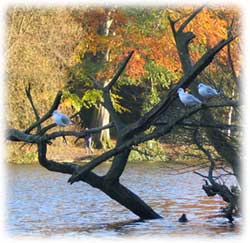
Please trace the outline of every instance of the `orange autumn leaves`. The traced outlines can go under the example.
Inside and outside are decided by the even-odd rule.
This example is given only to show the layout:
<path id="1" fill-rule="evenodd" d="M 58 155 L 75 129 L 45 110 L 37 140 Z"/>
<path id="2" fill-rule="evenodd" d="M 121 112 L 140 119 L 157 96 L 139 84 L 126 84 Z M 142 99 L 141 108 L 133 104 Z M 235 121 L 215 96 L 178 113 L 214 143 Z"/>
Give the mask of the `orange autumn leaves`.
<path id="1" fill-rule="evenodd" d="M 138 9 L 138 15 L 143 17 L 145 20 L 149 19 L 149 24 L 137 21 L 140 19 L 135 10 L 131 13 L 129 8 L 119 8 L 107 9 L 99 7 L 100 8 L 92 8 L 78 12 L 77 19 L 82 26 L 84 32 L 84 38 L 81 44 L 83 47 L 79 53 L 76 46 L 74 55 L 77 61 L 82 60 L 76 56 L 81 56 L 90 51 L 95 56 L 98 52 L 105 54 L 109 49 L 109 60 L 105 63 L 104 68 L 95 73 L 96 77 L 106 79 L 111 78 L 118 65 L 129 51 L 136 50 L 125 72 L 126 76 L 130 79 L 135 79 L 139 80 L 145 77 L 145 64 L 150 61 L 164 67 L 169 71 L 173 73 L 181 73 L 181 67 L 170 26 L 166 20 L 169 13 L 173 20 L 180 19 L 176 24 L 176 28 L 194 11 L 195 7 L 190 7 L 175 9 L 165 8 L 167 9 Z M 233 34 L 237 34 L 239 27 L 239 17 L 240 11 L 234 8 L 214 7 L 206 7 L 186 26 L 185 31 L 192 31 L 196 36 L 190 44 L 190 54 L 194 63 L 205 53 L 207 49 L 213 46 L 222 39 L 227 38 L 228 33 L 228 29 L 234 18 L 234 23 Z M 236 70 L 239 71 L 239 55 L 238 38 L 231 45 L 231 50 Z M 100 34 L 100 30 L 107 20 L 111 20 L 111 24 L 107 35 Z M 221 62 L 227 64 L 228 55 L 225 47 L 224 50 L 219 53 L 218 57 Z M 151 19 L 156 22 L 151 24 Z"/>

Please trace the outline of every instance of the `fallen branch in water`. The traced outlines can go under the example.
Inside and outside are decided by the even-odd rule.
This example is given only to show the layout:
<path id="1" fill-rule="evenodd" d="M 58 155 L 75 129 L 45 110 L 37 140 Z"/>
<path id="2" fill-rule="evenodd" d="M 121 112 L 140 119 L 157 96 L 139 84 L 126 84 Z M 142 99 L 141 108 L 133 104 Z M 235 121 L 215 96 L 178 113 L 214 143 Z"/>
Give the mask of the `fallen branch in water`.
<path id="1" fill-rule="evenodd" d="M 228 203 L 228 207 L 224 210 L 225 215 L 229 220 L 231 223 L 233 220 L 233 214 L 239 211 L 239 194 L 236 193 L 228 188 L 225 184 L 220 184 L 215 180 L 222 176 L 222 174 L 219 176 L 214 176 L 213 174 L 216 167 L 216 163 L 211 154 L 207 149 L 205 149 L 198 137 L 199 135 L 198 128 L 196 128 L 193 135 L 193 139 L 198 148 L 205 154 L 210 162 L 210 164 L 207 176 L 196 171 L 194 171 L 194 173 L 204 178 L 206 178 L 205 183 L 202 187 L 202 188 L 206 193 L 209 196 L 215 196 L 216 194 L 222 197 L 224 201 Z M 229 175 L 228 173 L 225 175 Z"/>

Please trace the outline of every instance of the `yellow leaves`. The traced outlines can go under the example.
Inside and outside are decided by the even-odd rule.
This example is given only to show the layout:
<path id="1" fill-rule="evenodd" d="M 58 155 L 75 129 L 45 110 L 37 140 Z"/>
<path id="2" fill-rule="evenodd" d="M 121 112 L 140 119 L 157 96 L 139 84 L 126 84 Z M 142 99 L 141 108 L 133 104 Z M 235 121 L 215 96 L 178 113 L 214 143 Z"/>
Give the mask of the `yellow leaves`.
<path id="1" fill-rule="evenodd" d="M 103 98 L 102 91 L 100 90 L 93 89 L 91 90 L 86 90 L 83 95 L 81 99 L 82 105 L 88 108 L 92 107 L 93 106 L 98 107 L 98 103 L 101 102 L 103 102 Z"/>
<path id="2" fill-rule="evenodd" d="M 121 101 L 122 97 L 116 94 L 112 93 L 111 94 L 111 99 L 114 107 L 116 111 L 120 113 L 124 112 L 128 112 L 130 111 L 129 109 L 125 107 L 120 104 L 120 99 Z"/>
<path id="3" fill-rule="evenodd" d="M 77 95 L 70 92 L 66 90 L 63 91 L 63 95 L 62 99 L 63 97 L 61 104 L 61 106 L 69 108 L 73 107 L 75 111 L 79 112 L 82 107 L 82 103 L 80 98 Z"/>
<path id="4" fill-rule="evenodd" d="M 68 61 L 68 65 L 71 66 L 76 65 L 76 64 L 81 62 L 81 57 L 85 52 L 87 48 L 87 45 L 85 41 L 83 40 L 78 43 L 78 44 L 75 48 L 73 53 L 69 59 Z"/>
<path id="5" fill-rule="evenodd" d="M 30 112 L 22 107 L 30 107 L 28 103 L 22 106 L 25 99 L 22 82 L 29 81 L 35 86 L 34 97 L 41 105 L 38 110 L 45 111 L 51 103 L 56 91 L 67 84 L 69 71 L 65 66 L 70 66 L 70 73 L 78 84 L 75 89 L 80 95 L 89 85 L 86 73 L 100 80 L 107 80 L 113 76 L 119 64 L 130 50 L 136 50 L 123 75 L 120 79 L 128 83 L 132 80 L 136 83 L 151 76 L 153 72 L 147 73 L 146 65 L 151 61 L 169 71 L 172 83 L 176 81 L 181 75 L 181 64 L 177 52 L 174 38 L 167 17 L 168 15 L 174 20 L 181 18 L 176 28 L 187 19 L 188 14 L 192 13 L 196 6 L 183 7 L 176 8 L 146 9 L 134 9 L 132 15 L 127 8 L 105 8 L 101 7 L 81 8 L 59 8 L 45 9 L 13 8 L 8 11 L 7 32 L 6 45 L 8 49 L 7 64 L 9 95 L 8 105 L 12 107 L 10 111 L 13 121 L 22 121 L 22 126 L 29 124 L 32 116 Z M 190 22 L 184 31 L 192 31 L 196 36 L 189 46 L 190 54 L 194 63 L 211 47 L 221 40 L 227 38 L 228 28 L 234 18 L 233 34 L 238 34 L 240 27 L 240 11 L 234 6 L 229 8 L 218 6 L 214 7 L 206 7 Z M 88 90 L 78 99 L 74 97 L 64 99 L 65 106 L 74 106 L 77 111 L 83 105 L 89 107 L 101 101 L 103 95 L 94 90 Z M 240 40 L 236 39 L 230 45 L 232 59 L 236 73 L 239 77 L 241 63 L 239 45 Z M 216 55 L 216 60 L 227 66 L 228 57 L 226 47 Z M 113 19 L 108 36 L 101 34 L 108 17 Z M 121 106 L 120 97 L 113 94 L 113 101 L 117 110 L 126 111 L 126 108 Z M 216 62 L 208 67 L 210 71 L 216 73 Z"/>

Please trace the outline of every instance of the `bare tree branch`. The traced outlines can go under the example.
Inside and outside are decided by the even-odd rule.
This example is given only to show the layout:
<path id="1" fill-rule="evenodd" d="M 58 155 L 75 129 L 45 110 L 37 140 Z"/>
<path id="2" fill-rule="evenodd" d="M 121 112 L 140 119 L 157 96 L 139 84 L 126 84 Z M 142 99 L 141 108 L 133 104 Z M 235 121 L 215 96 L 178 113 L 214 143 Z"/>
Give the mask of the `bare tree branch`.
<path id="1" fill-rule="evenodd" d="M 6 139 L 10 141 L 18 142 L 33 143 L 37 143 L 41 140 L 41 136 L 39 135 L 28 134 L 17 129 L 11 128 L 7 130 Z"/>
<path id="2" fill-rule="evenodd" d="M 150 219 L 161 218 L 161 216 L 154 211 L 143 201 L 136 195 L 131 191 L 117 181 L 116 183 L 106 183 L 105 179 L 101 176 L 99 176 L 93 172 L 89 172 L 85 177 L 81 179 L 83 181 L 94 187 L 99 189 L 105 193 L 111 198 L 115 200 L 122 205 L 127 208 L 132 212 L 139 216 L 141 218 L 146 219 Z M 47 148 L 46 143 L 42 142 L 38 144 L 38 151 L 39 163 L 48 170 L 68 174 L 72 174 L 80 166 L 72 163 L 59 163 L 55 161 L 46 159 L 46 152 Z"/>
<path id="3" fill-rule="evenodd" d="M 149 140 L 158 138 L 170 132 L 176 124 L 178 124 L 187 118 L 194 114 L 203 109 L 206 109 L 214 107 L 220 107 L 236 105 L 238 103 L 234 101 L 231 101 L 227 103 L 223 102 L 219 104 L 209 104 L 205 106 L 200 106 L 192 109 L 170 124 L 169 124 L 158 129 L 158 130 L 146 135 L 145 134 L 136 136 L 135 134 L 133 135 L 131 139 L 116 147 L 115 148 L 104 153 L 87 164 L 81 167 L 69 178 L 68 182 L 72 184 L 73 183 L 84 177 L 87 173 L 106 160 L 118 154 L 124 150 L 130 148 L 134 145 L 145 142 Z"/>
<path id="4" fill-rule="evenodd" d="M 208 179 L 208 176 L 205 175 L 199 172 L 195 171 L 192 172 L 200 176 Z"/>
<path id="5" fill-rule="evenodd" d="M 35 128 L 40 125 L 40 124 L 48 119 L 52 114 L 54 110 L 56 110 L 59 105 L 61 100 L 62 93 L 63 92 L 59 91 L 56 96 L 54 101 L 50 109 L 44 116 L 34 123 L 28 128 L 23 132 L 28 133 L 29 133 Z"/>
<path id="6" fill-rule="evenodd" d="M 126 131 L 126 136 L 129 136 L 135 133 L 138 133 L 144 130 L 148 127 L 160 117 L 162 113 L 166 111 L 170 106 L 177 96 L 177 90 L 181 87 L 185 88 L 189 86 L 195 79 L 212 61 L 214 57 L 221 49 L 232 41 L 236 37 L 231 37 L 226 40 L 222 40 L 219 42 L 211 49 L 199 59 L 199 60 L 188 73 L 183 76 L 178 83 L 178 84 L 174 86 L 169 90 L 164 99 L 155 106 L 141 118 L 132 125 L 124 129 L 129 129 L 129 131 Z"/>
<path id="7" fill-rule="evenodd" d="M 40 135 L 42 134 L 28 134 L 26 133 L 13 128 L 8 129 L 7 132 L 6 139 L 10 141 L 21 142 L 31 143 L 36 144 L 40 142 L 40 141 L 44 141 L 48 143 L 51 141 L 49 140 L 55 139 L 62 136 L 64 137 L 69 136 L 73 136 L 78 138 L 82 138 L 88 134 L 94 134 L 99 132 L 105 129 L 109 129 L 113 126 L 113 122 L 108 124 L 102 127 L 92 128 L 81 132 L 73 131 L 62 131 L 54 132 L 50 134 Z M 50 124 L 53 125 L 54 127 L 54 124 Z"/>
<path id="8" fill-rule="evenodd" d="M 240 127 L 235 125 L 219 124 L 212 124 L 202 123 L 190 121 L 184 121 L 178 124 L 179 125 L 181 126 L 196 127 L 194 128 L 198 127 L 211 128 L 215 128 L 225 130 L 229 129 L 229 128 L 233 130 L 239 130 L 240 128 Z M 163 126 L 169 124 L 166 122 L 156 122 L 151 125 L 159 126 Z"/>
<path id="9" fill-rule="evenodd" d="M 238 207 L 238 195 L 232 193 L 232 192 L 225 184 L 221 184 L 215 181 L 215 179 L 218 179 L 222 176 L 213 176 L 213 174 L 215 167 L 215 161 L 212 156 L 210 152 L 206 149 L 204 147 L 198 138 L 198 129 L 196 129 L 193 135 L 194 142 L 195 142 L 199 149 L 205 153 L 207 157 L 210 162 L 210 165 L 207 178 L 211 184 L 210 186 L 206 180 L 205 179 L 206 184 L 202 187 L 205 192 L 206 192 L 208 196 L 213 196 L 217 194 L 221 196 L 223 200 L 229 203 L 229 207 L 225 211 L 225 215 L 229 220 L 231 223 L 233 220 L 232 216 L 233 214 L 233 210 L 236 210 Z M 204 175 L 200 174 L 202 177 L 206 177 Z M 196 174 L 198 174 L 197 171 Z"/>
<path id="10" fill-rule="evenodd" d="M 73 136 L 78 138 L 79 139 L 84 137 L 88 134 L 93 134 L 98 133 L 103 130 L 108 129 L 112 127 L 113 127 L 113 123 L 110 123 L 106 125 L 105 126 L 93 128 L 87 130 L 81 131 L 83 132 L 71 131 L 62 131 L 54 132 L 50 134 L 46 135 L 46 139 L 50 140 L 58 137 L 65 136 Z"/>
<path id="11" fill-rule="evenodd" d="M 213 171 L 215 167 L 215 162 L 213 158 L 209 152 L 209 151 L 204 148 L 201 143 L 198 139 L 198 129 L 195 129 L 193 136 L 194 141 L 198 148 L 207 156 L 209 161 L 210 161 L 210 165 L 209 169 L 208 176 L 209 179 L 213 186 L 214 185 L 216 184 L 216 183 L 213 178 Z"/>
<path id="12" fill-rule="evenodd" d="M 172 20 L 170 16 L 166 17 L 168 18 L 172 32 L 174 36 L 174 39 L 176 37 L 176 33 L 175 24 L 178 20 L 176 21 Z"/>
<path id="13" fill-rule="evenodd" d="M 202 5 L 202 6 L 198 8 L 184 21 L 181 25 L 178 30 L 178 32 L 183 32 L 184 29 L 192 20 L 200 11 L 201 13 L 201 11 L 205 6 L 206 5 Z"/>
<path id="14" fill-rule="evenodd" d="M 231 49 L 231 45 L 229 45 L 231 44 L 227 45 L 228 61 L 230 68 L 231 68 L 233 80 L 235 81 L 235 83 L 239 89 L 239 81 L 237 76 L 235 70 L 232 58 Z M 232 31 L 234 23 L 234 18 L 233 18 L 231 23 L 228 29 L 228 35 L 229 37 L 232 36 Z"/>
<path id="15" fill-rule="evenodd" d="M 33 99 L 31 93 L 31 85 L 32 84 L 28 83 L 28 87 L 25 88 L 25 92 L 28 99 L 31 105 L 36 118 L 37 123 L 40 119 L 39 113 L 38 112 L 34 104 Z M 38 124 L 37 129 L 38 133 L 41 129 L 41 124 Z"/>
<path id="16" fill-rule="evenodd" d="M 135 51 L 131 51 L 127 57 L 125 58 L 124 62 L 120 67 L 112 79 L 104 88 L 104 89 L 109 90 L 110 90 L 115 83 L 118 79 L 126 67 L 134 52 Z"/>

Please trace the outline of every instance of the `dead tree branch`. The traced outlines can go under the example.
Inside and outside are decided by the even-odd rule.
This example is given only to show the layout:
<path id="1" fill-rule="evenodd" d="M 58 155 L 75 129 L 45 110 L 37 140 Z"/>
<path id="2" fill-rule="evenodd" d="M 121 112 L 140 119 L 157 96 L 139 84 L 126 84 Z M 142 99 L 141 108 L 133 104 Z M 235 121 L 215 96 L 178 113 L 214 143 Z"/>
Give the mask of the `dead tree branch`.
<path id="1" fill-rule="evenodd" d="M 221 49 L 232 41 L 235 37 L 231 37 L 226 40 L 222 40 L 216 45 L 201 57 L 198 62 L 194 65 L 192 69 L 181 78 L 177 85 L 173 86 L 167 93 L 164 99 L 159 103 L 155 106 L 141 118 L 133 124 L 125 128 L 127 130 L 123 132 L 128 136 L 131 136 L 136 133 L 140 133 L 142 131 L 146 129 L 162 115 L 170 106 L 177 97 L 177 90 L 181 87 L 185 88 L 189 86 L 195 79 L 205 68 L 207 66 L 211 63 L 214 57 Z"/>
<path id="2" fill-rule="evenodd" d="M 10 141 L 21 142 L 36 144 L 40 142 L 40 141 L 44 141 L 48 143 L 50 143 L 50 141 L 59 137 L 73 136 L 79 139 L 84 137 L 88 134 L 93 134 L 98 133 L 103 130 L 111 128 L 113 125 L 113 123 L 110 123 L 106 125 L 101 127 L 93 128 L 80 132 L 74 131 L 59 131 L 48 134 L 44 134 L 43 136 L 40 132 L 40 134 L 28 134 L 26 133 L 13 128 L 8 129 L 6 138 Z M 54 124 L 52 124 L 53 126 L 54 128 Z"/>
<path id="3" fill-rule="evenodd" d="M 204 147 L 198 138 L 199 132 L 198 134 L 198 129 L 195 129 L 193 136 L 194 141 L 199 149 L 205 154 L 210 162 L 210 165 L 207 178 L 211 184 L 210 184 L 206 181 L 205 185 L 202 187 L 208 196 L 213 196 L 217 194 L 221 196 L 225 202 L 228 202 L 229 204 L 228 208 L 225 211 L 225 215 L 229 220 L 230 222 L 234 221 L 232 217 L 234 212 L 239 210 L 237 209 L 239 208 L 238 201 L 239 200 L 238 195 L 234 194 L 225 184 L 221 184 L 215 181 L 216 176 L 212 176 L 215 169 L 216 165 L 215 161 L 212 156 L 210 152 L 206 149 Z M 205 176 L 196 172 L 196 174 L 198 174 L 202 176 L 202 177 L 206 177 Z"/>
<path id="4" fill-rule="evenodd" d="M 194 11 L 193 12 L 181 25 L 178 30 L 178 32 L 183 32 L 183 31 L 188 24 L 192 21 L 194 17 L 196 17 L 198 13 L 200 13 L 205 6 L 206 5 L 202 5 L 202 6 L 198 8 Z"/>
<path id="5" fill-rule="evenodd" d="M 199 122 L 191 121 L 184 121 L 178 124 L 179 126 L 190 127 L 195 127 L 211 128 L 215 128 L 225 130 L 229 129 L 234 130 L 238 130 L 242 129 L 240 127 L 236 125 L 218 124 L 211 124 Z M 163 126 L 168 124 L 168 122 L 156 122 L 152 125 L 159 126 Z"/>
<path id="6" fill-rule="evenodd" d="M 31 93 L 31 85 L 32 84 L 28 83 L 28 87 L 25 88 L 25 92 L 28 99 L 32 107 L 33 111 L 35 115 L 35 116 L 37 123 L 40 119 L 40 117 L 38 111 L 35 106 L 33 100 Z M 37 127 L 37 128 L 38 133 L 41 129 L 41 124 L 38 124 Z"/>
<path id="7" fill-rule="evenodd" d="M 231 49 L 231 45 L 229 45 L 231 44 L 227 45 L 228 63 L 231 69 L 232 73 L 233 80 L 235 81 L 235 85 L 236 83 L 238 90 L 239 88 L 239 80 L 236 74 L 236 73 L 234 65 L 232 58 Z M 234 23 L 234 18 L 233 18 L 231 23 L 228 29 L 228 36 L 232 36 L 233 35 L 232 32 L 233 27 Z"/>
<path id="8" fill-rule="evenodd" d="M 57 94 L 55 99 L 49 111 L 42 117 L 37 121 L 34 123 L 23 132 L 28 133 L 29 133 L 35 128 L 41 124 L 41 123 L 45 121 L 49 118 L 50 118 L 54 110 L 56 110 L 59 105 L 61 100 L 62 93 L 60 90 Z"/>
<path id="9" fill-rule="evenodd" d="M 111 90 L 112 87 L 118 79 L 126 67 L 134 52 L 135 51 L 131 51 L 128 56 L 127 56 L 122 64 L 112 79 L 104 88 L 106 90 Z"/>
<path id="10" fill-rule="evenodd" d="M 84 177 L 87 173 L 106 160 L 118 154 L 122 151 L 129 148 L 134 145 L 137 145 L 146 141 L 158 138 L 170 132 L 176 125 L 180 123 L 185 119 L 189 117 L 203 109 L 206 109 L 216 107 L 221 107 L 228 106 L 237 105 L 238 103 L 234 101 L 231 101 L 227 103 L 225 102 L 207 105 L 194 108 L 187 112 L 182 115 L 182 116 L 166 126 L 164 126 L 149 134 L 145 135 L 146 134 L 135 136 L 134 136 L 122 144 L 119 145 L 115 147 L 115 148 L 104 153 L 100 156 L 93 160 L 87 164 L 81 167 L 69 178 L 68 182 L 72 184 L 73 183 Z"/>
<path id="11" fill-rule="evenodd" d="M 143 201 L 136 195 L 134 193 L 118 182 L 110 184 L 106 183 L 105 179 L 101 176 L 99 176 L 93 172 L 89 172 L 85 177 L 80 179 L 81 180 L 96 188 L 100 189 L 102 191 L 111 198 L 115 200 L 122 205 L 143 219 L 150 219 L 161 218 L 161 216 L 154 211 Z M 80 166 L 72 163 L 59 163 L 55 161 L 46 159 L 46 155 L 47 145 L 43 142 L 38 143 L 39 163 L 44 167 L 51 171 L 53 171 L 68 174 L 73 174 L 78 168 Z"/>

